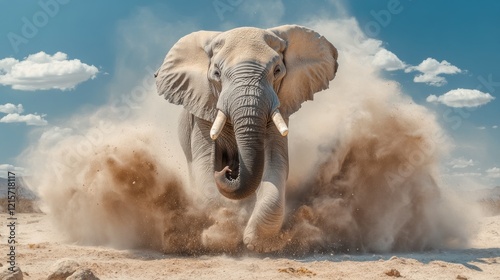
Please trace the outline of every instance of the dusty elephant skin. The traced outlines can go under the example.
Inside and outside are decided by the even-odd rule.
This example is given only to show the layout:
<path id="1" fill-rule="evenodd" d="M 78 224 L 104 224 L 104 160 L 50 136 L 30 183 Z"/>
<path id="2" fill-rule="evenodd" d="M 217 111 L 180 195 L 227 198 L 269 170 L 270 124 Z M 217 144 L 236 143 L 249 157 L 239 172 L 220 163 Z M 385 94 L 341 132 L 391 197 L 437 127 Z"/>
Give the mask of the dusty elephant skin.
<path id="1" fill-rule="evenodd" d="M 336 48 L 322 36 L 312 30 L 297 25 L 287 25 L 265 30 L 247 27 L 221 32 L 199 31 L 181 38 L 170 50 L 156 75 L 157 89 L 169 102 L 183 106 L 185 110 L 180 119 L 179 132 L 180 141 L 190 169 L 191 187 L 200 189 L 203 195 L 197 199 L 202 203 L 215 206 L 231 203 L 228 199 L 242 200 L 244 204 L 256 193 L 255 205 L 243 234 L 243 241 L 247 248 L 258 252 L 280 250 L 284 245 L 284 236 L 280 233 L 284 219 L 285 203 L 285 185 L 288 175 L 289 164 L 288 159 L 287 125 L 289 116 L 298 110 L 304 101 L 312 100 L 314 93 L 328 88 L 329 83 L 335 76 L 338 66 Z"/>

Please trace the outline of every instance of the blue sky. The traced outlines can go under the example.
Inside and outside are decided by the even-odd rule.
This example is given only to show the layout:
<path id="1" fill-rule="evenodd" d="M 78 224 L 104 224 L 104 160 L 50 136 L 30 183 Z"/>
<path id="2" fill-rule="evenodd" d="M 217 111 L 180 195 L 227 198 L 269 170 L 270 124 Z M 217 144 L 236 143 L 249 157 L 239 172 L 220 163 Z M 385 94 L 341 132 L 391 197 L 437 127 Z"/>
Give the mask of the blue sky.
<path id="1" fill-rule="evenodd" d="M 181 36 L 196 30 L 225 30 L 239 26 L 273 27 L 277 25 L 293 23 L 303 24 L 320 19 L 354 19 L 359 29 L 369 38 L 376 39 L 380 44 L 372 58 L 382 77 L 399 83 L 401 89 L 415 101 L 435 113 L 439 122 L 453 140 L 453 151 L 443 161 L 443 173 L 458 182 L 473 182 L 483 186 L 500 185 L 500 127 L 500 66 L 500 33 L 498 29 L 500 25 L 500 2 L 496 1 L 430 1 L 402 0 L 360 1 L 321 0 L 311 1 L 258 1 L 240 0 L 188 1 L 76 1 L 63 0 L 14 1 L 0 0 L 0 127 L 0 172 L 11 170 L 25 171 L 18 162 L 19 156 L 43 131 L 62 126 L 65 121 L 80 113 L 95 110 L 108 102 L 119 89 L 132 88 L 138 80 L 125 77 L 144 76 L 158 67 L 169 48 Z"/>

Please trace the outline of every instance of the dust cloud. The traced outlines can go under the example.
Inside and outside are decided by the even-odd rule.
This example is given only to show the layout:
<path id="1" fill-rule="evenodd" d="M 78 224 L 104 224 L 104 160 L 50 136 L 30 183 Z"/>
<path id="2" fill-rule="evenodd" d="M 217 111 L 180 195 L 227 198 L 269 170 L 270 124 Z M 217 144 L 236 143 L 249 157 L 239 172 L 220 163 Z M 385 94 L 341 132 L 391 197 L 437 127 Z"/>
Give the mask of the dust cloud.
<path id="1" fill-rule="evenodd" d="M 197 212 L 189 202 L 187 195 L 182 188 L 183 181 L 180 170 L 172 166 L 167 167 L 157 160 L 155 148 L 159 145 L 153 134 L 148 129 L 128 127 L 122 130 L 108 131 L 107 139 L 102 141 L 86 155 L 78 156 L 75 147 L 84 140 L 89 138 L 70 136 L 65 138 L 49 150 L 29 152 L 32 162 L 37 162 L 31 182 L 41 198 L 41 208 L 53 218 L 55 225 L 73 241 L 83 244 L 101 244 L 121 248 L 160 248 L 168 252 L 184 252 L 201 246 L 190 243 L 197 239 L 191 236 L 200 233 L 195 231 L 190 232 L 189 228 L 201 230 L 206 219 L 201 212 Z M 47 160 L 44 165 L 41 160 Z"/>
<path id="2" fill-rule="evenodd" d="M 292 166 L 288 188 L 289 208 L 289 230 L 292 235 L 291 245 L 284 249 L 294 252 L 313 251 L 376 252 L 420 250 L 465 245 L 472 229 L 462 204 L 452 199 L 453 195 L 439 185 L 439 156 L 446 152 L 449 141 L 430 112 L 399 92 L 398 85 L 382 80 L 371 73 L 346 52 L 344 58 L 348 66 L 343 68 L 331 91 L 318 98 L 321 105 L 305 107 L 295 118 L 297 122 L 291 126 L 291 131 L 298 131 L 296 137 L 290 140 Z M 363 84 L 357 83 L 353 86 L 346 78 L 363 75 Z"/>
<path id="3" fill-rule="evenodd" d="M 380 76 L 380 72 L 367 65 L 358 52 L 350 52 L 347 46 L 340 47 L 340 69 L 329 90 L 316 94 L 315 101 L 306 103 L 291 119 L 289 139 L 290 173 L 287 189 L 286 219 L 283 228 L 287 239 L 279 254 L 304 254 L 314 252 L 382 252 L 420 250 L 466 246 L 474 227 L 474 211 L 447 191 L 440 182 L 438 165 L 441 156 L 447 152 L 450 141 L 439 126 L 432 113 L 403 94 L 396 83 Z M 138 106 L 114 101 L 92 112 L 79 114 L 38 135 L 23 156 L 31 175 L 31 185 L 41 199 L 41 208 L 52 217 L 56 226 L 73 242 L 122 248 L 148 248 L 176 254 L 227 253 L 246 252 L 242 240 L 243 231 L 252 210 L 252 201 L 232 202 L 217 206 L 207 206 L 198 199 L 204 195 L 196 192 L 197 188 L 190 187 L 184 158 L 176 136 L 178 108 L 160 99 L 151 80 L 141 93 L 130 99 Z M 334 34 L 330 40 L 339 45 Z"/>

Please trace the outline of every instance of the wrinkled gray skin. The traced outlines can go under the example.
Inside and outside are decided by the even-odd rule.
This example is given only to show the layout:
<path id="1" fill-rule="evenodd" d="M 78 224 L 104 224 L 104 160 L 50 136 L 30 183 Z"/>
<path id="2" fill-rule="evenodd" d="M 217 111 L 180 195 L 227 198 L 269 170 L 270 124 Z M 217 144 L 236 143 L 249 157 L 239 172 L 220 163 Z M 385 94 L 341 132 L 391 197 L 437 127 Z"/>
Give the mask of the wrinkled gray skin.
<path id="1" fill-rule="evenodd" d="M 333 45 L 314 31 L 301 26 L 287 25 L 265 30 L 245 27 L 222 32 L 199 31 L 181 38 L 170 50 L 157 74 L 157 90 L 171 103 L 183 105 L 185 109 L 181 117 L 179 129 L 181 143 L 188 162 L 193 186 L 201 189 L 209 203 L 221 203 L 227 198 L 243 200 L 256 193 L 255 206 L 243 235 L 243 241 L 248 249 L 261 252 L 279 250 L 284 244 L 280 232 L 284 218 L 285 184 L 288 174 L 288 148 L 287 137 L 282 136 L 272 121 L 271 116 L 278 108 L 287 124 L 290 115 L 299 109 L 303 102 L 312 99 L 315 92 L 328 88 L 329 81 L 334 78 L 337 68 L 337 51 Z M 228 117 L 220 136 L 215 141 L 210 138 L 210 130 L 219 109 Z M 217 194 L 217 189 L 225 198 Z"/>

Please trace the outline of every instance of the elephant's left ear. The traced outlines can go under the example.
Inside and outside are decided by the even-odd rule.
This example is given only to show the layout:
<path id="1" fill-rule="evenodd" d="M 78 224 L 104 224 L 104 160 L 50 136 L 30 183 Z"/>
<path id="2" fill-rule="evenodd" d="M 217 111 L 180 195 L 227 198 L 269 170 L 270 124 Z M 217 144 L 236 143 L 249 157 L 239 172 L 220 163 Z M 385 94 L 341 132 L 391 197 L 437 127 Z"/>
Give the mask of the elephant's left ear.
<path id="1" fill-rule="evenodd" d="M 338 66 L 337 60 L 338 56 L 337 49 L 324 37 L 312 30 L 301 26 L 293 25 L 283 25 L 269 30 L 287 42 L 287 47 L 284 52 L 284 62 L 286 69 L 286 74 L 282 81 L 278 95 L 280 102 L 280 111 L 288 116 L 294 113 L 300 108 L 302 103 L 308 100 L 313 100 L 313 94 L 324 89 L 328 88 L 330 80 L 334 79 Z"/>

